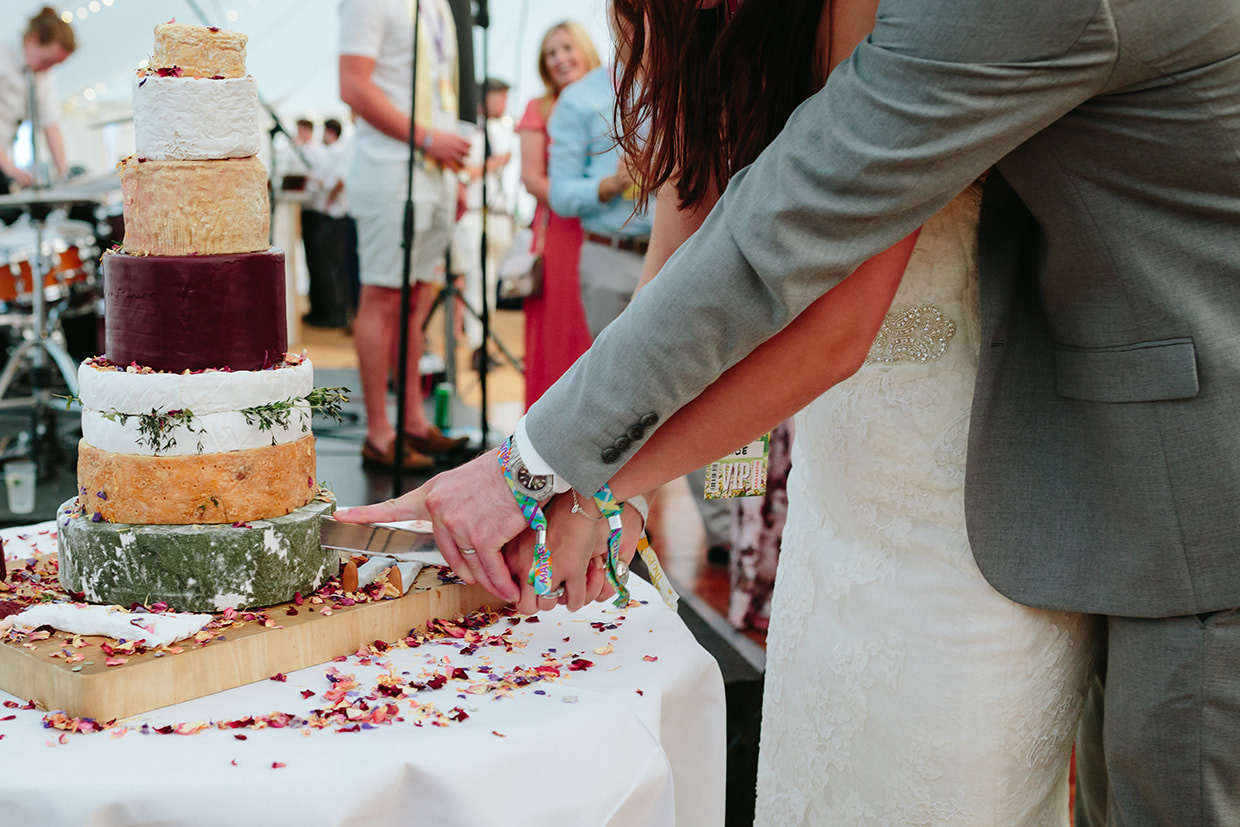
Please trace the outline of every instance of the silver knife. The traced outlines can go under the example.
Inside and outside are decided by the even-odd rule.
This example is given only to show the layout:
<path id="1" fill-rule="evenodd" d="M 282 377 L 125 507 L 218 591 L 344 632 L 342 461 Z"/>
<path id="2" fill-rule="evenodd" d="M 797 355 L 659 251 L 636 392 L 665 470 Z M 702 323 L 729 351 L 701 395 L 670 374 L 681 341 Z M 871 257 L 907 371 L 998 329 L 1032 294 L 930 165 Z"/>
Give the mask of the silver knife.
<path id="1" fill-rule="evenodd" d="M 320 527 L 322 547 L 354 553 L 399 557 L 407 554 L 420 553 L 440 553 L 431 533 L 390 526 L 364 523 L 349 523 L 338 521 L 331 517 L 322 517 Z"/>

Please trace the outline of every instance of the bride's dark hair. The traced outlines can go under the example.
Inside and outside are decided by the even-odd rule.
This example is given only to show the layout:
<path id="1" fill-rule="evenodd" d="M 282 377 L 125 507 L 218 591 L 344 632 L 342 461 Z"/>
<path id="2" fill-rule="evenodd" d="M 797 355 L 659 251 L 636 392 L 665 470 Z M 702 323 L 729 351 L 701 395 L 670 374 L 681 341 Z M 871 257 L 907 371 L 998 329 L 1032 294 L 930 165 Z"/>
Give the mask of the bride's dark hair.
<path id="1" fill-rule="evenodd" d="M 710 9 L 699 8 L 696 0 L 612 0 L 621 56 L 615 117 L 620 147 L 640 171 L 644 199 L 672 180 L 682 207 L 694 207 L 713 191 L 722 191 L 734 171 L 752 162 L 780 131 L 795 107 L 816 91 L 815 47 L 825 0 L 746 0 L 732 16 L 725 1 Z"/>

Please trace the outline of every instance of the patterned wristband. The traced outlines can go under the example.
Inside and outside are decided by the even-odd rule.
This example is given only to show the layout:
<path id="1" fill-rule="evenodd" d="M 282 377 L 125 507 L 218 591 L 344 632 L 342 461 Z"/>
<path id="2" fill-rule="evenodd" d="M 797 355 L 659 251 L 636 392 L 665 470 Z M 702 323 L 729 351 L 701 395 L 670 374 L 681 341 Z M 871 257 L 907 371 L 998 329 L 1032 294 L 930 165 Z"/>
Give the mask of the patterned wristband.
<path id="1" fill-rule="evenodd" d="M 548 595 L 551 591 L 551 560 L 549 551 L 546 545 L 547 521 L 538 501 L 524 493 L 518 486 L 509 468 L 513 437 L 509 437 L 499 449 L 498 462 L 502 473 L 518 505 L 530 526 L 537 534 L 537 539 L 534 552 L 534 561 L 526 582 L 534 586 L 535 593 L 541 596 Z"/>
<path id="2" fill-rule="evenodd" d="M 629 602 L 629 593 L 625 584 L 619 577 L 619 549 L 622 532 L 622 524 L 621 519 L 623 504 L 617 502 L 608 484 L 604 484 L 592 497 L 602 514 L 607 520 L 609 528 L 608 541 L 608 554 L 606 559 L 605 570 L 607 579 L 617 595 L 613 605 L 622 607 Z"/>

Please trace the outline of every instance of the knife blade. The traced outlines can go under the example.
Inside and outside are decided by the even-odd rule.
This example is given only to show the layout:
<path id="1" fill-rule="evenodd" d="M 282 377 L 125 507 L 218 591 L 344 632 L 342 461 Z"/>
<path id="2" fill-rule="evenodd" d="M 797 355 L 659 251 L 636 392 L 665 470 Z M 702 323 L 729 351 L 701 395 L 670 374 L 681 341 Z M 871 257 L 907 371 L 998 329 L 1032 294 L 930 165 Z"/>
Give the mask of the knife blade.
<path id="1" fill-rule="evenodd" d="M 338 521 L 331 517 L 322 517 L 320 526 L 321 542 L 322 547 L 353 553 L 398 557 L 430 553 L 440 555 L 432 533 L 389 525 L 362 523 L 349 523 Z"/>

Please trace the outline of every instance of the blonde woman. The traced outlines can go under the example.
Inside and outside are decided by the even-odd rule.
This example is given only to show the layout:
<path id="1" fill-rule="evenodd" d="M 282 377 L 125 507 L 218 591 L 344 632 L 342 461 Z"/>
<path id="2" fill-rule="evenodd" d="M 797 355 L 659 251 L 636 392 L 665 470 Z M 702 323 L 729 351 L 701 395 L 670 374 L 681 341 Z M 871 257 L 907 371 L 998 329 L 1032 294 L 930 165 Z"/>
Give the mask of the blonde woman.
<path id="1" fill-rule="evenodd" d="M 522 183 L 538 203 L 533 223 L 535 249 L 542 249 L 544 258 L 544 280 L 541 295 L 525 299 L 525 358 L 526 406 L 532 405 L 591 344 L 580 294 L 578 266 L 583 233 L 578 219 L 556 215 L 548 205 L 549 181 L 547 172 L 548 148 L 547 123 L 553 106 L 564 88 L 600 65 L 599 55 L 586 30 L 573 20 L 552 25 L 542 40 L 539 56 L 539 73 L 545 85 L 545 94 L 529 102 L 519 123 Z"/>

